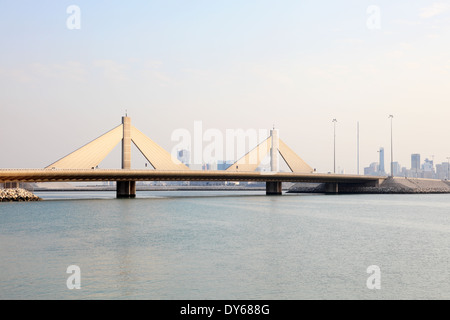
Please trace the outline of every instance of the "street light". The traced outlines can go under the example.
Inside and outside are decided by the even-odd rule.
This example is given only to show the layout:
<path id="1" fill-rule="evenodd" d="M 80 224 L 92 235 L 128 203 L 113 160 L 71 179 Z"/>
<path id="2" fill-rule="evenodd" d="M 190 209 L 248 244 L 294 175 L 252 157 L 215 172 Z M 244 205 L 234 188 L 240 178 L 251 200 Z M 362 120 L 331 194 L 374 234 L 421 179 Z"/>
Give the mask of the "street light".
<path id="1" fill-rule="evenodd" d="M 360 141 L 359 132 L 359 120 L 357 123 L 357 175 L 361 174 L 360 173 L 360 154 L 359 145 Z"/>
<path id="2" fill-rule="evenodd" d="M 389 117 L 391 120 L 391 177 L 395 176 L 394 175 L 393 164 L 393 117 L 394 117 L 393 115 L 389 115 Z"/>
<path id="3" fill-rule="evenodd" d="M 332 121 L 334 124 L 334 173 L 336 173 L 336 127 L 337 119 L 333 119 Z"/>

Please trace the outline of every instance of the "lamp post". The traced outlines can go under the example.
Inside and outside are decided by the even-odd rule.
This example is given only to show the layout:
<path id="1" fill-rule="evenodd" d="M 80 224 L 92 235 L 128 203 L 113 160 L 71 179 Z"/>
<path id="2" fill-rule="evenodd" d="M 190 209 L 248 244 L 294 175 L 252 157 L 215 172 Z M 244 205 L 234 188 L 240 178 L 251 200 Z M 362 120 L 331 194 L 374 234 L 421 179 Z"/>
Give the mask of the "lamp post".
<path id="1" fill-rule="evenodd" d="M 359 133 L 359 120 L 357 123 L 357 175 L 361 174 L 360 173 L 360 155 L 359 144 L 360 140 Z"/>
<path id="2" fill-rule="evenodd" d="M 389 117 L 391 120 L 391 177 L 395 176 L 394 175 L 393 164 L 393 115 L 389 115 Z"/>
<path id="3" fill-rule="evenodd" d="M 334 125 L 334 173 L 336 173 L 336 127 L 337 119 L 333 119 L 332 121 Z"/>

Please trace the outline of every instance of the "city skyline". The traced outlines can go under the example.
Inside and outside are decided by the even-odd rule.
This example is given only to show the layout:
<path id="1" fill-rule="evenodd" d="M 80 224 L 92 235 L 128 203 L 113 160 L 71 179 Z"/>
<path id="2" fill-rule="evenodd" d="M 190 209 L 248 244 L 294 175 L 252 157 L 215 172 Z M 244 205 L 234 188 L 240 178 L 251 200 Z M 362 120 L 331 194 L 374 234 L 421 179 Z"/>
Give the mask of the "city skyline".
<path id="1" fill-rule="evenodd" d="M 173 132 L 181 128 L 193 132 L 195 121 L 202 121 L 205 129 L 215 129 L 224 133 L 227 129 L 270 129 L 275 125 L 284 141 L 308 163 L 320 172 L 333 172 L 333 119 L 337 119 L 336 130 L 336 167 L 348 173 L 357 173 L 357 122 L 360 127 L 360 170 L 369 163 L 380 146 L 385 146 L 386 171 L 390 171 L 390 123 L 388 116 L 393 115 L 394 162 L 408 163 L 412 151 L 428 157 L 435 155 L 435 162 L 445 162 L 450 152 L 444 141 L 448 136 L 446 119 L 450 117 L 448 86 L 450 78 L 450 62 L 446 54 L 450 32 L 449 7 L 439 2 L 419 1 L 378 1 L 374 8 L 373 3 L 357 1 L 311 3 L 284 0 L 275 5 L 268 1 L 213 3 L 176 1 L 140 3 L 65 1 L 58 3 L 25 1 L 20 4 L 3 1 L 0 16 L 0 35 L 5 46 L 0 54 L 1 114 L 4 120 L 0 129 L 1 168 L 41 168 L 88 142 L 112 126 L 127 111 L 135 124 L 169 151 L 177 144 L 170 139 Z M 68 28 L 72 14 L 66 9 L 75 4 L 81 12 L 79 28 Z M 118 167 L 119 161 L 117 149 L 112 157 L 105 160 L 105 167 Z"/>
<path id="2" fill-rule="evenodd" d="M 393 161 L 394 176 L 400 176 L 404 177 L 436 179 L 445 180 L 449 180 L 450 176 L 450 156 L 447 160 L 440 163 L 435 162 L 434 156 L 427 157 L 421 162 L 421 154 L 417 153 L 413 153 L 411 156 L 410 167 L 406 166 L 402 166 L 402 164 L 397 161 Z M 369 166 L 364 168 L 364 175 L 378 175 L 383 176 L 388 175 L 384 169 L 382 162 L 383 161 L 382 154 L 383 147 L 379 149 L 380 157 L 378 162 L 372 162 Z"/>

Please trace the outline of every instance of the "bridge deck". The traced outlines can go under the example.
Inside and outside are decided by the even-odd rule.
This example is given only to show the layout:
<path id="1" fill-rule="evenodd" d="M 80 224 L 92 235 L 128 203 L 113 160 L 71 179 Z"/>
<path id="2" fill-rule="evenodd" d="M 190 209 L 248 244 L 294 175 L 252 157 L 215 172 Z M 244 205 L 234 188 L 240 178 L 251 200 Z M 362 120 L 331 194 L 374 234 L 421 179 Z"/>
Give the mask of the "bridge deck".
<path id="1" fill-rule="evenodd" d="M 91 170 L 77 169 L 73 170 L 67 169 L 0 169 L 0 182 L 47 182 L 104 181 L 239 181 L 292 182 L 335 183 L 362 184 L 373 182 L 380 182 L 388 177 L 334 174 L 322 174 L 318 173 L 306 174 L 286 172 L 239 172 L 217 171 L 196 171 L 192 170 L 186 171 L 139 170 L 109 169 L 89 169 Z"/>

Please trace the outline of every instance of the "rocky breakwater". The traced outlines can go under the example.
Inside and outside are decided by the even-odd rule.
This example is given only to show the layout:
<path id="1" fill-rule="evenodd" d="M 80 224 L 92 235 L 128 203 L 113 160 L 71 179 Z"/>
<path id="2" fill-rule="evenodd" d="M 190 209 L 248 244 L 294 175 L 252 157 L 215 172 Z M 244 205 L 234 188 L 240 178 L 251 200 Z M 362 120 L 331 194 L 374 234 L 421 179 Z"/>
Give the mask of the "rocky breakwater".
<path id="1" fill-rule="evenodd" d="M 24 189 L 19 188 L 15 188 L 13 189 L 0 189 L 0 202 L 12 202 L 33 201 L 38 201 L 42 200 L 42 199 L 30 192 Z"/>
<path id="2" fill-rule="evenodd" d="M 375 187 L 353 186 L 339 185 L 339 193 L 344 194 L 424 194 L 450 193 L 450 181 L 426 179 L 391 177 L 381 183 L 379 187 Z M 298 183 L 289 189 L 288 193 L 325 193 L 325 184 L 312 184 Z"/>
<path id="3" fill-rule="evenodd" d="M 408 194 L 421 193 L 419 194 L 428 193 L 450 193 L 450 184 L 448 181 L 428 179 L 412 178 L 408 178 L 392 177 L 387 179 L 377 188 L 373 188 L 373 191 L 378 191 L 378 193 L 404 193 Z"/>

